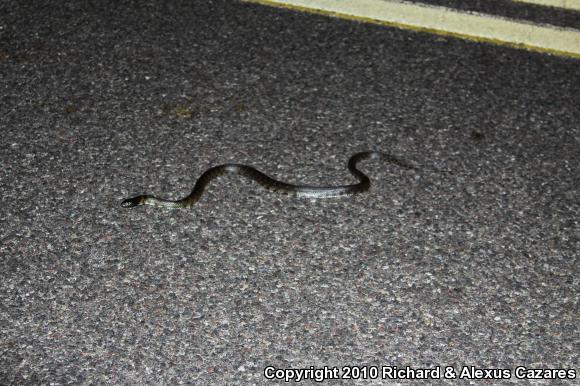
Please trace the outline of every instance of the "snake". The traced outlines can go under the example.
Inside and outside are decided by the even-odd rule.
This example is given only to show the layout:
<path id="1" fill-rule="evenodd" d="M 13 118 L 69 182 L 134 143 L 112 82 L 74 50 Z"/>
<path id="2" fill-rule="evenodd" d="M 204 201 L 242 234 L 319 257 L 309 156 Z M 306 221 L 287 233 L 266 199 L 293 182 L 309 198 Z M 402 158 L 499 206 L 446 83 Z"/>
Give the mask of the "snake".
<path id="1" fill-rule="evenodd" d="M 417 169 L 412 164 L 392 155 L 377 151 L 366 151 L 357 153 L 350 157 L 347 166 L 350 173 L 358 179 L 359 183 L 334 186 L 324 186 L 296 185 L 279 181 L 251 166 L 240 164 L 224 164 L 212 167 L 204 172 L 198 179 L 189 195 L 179 200 L 172 200 L 160 198 L 146 194 L 126 199 L 121 202 L 121 207 L 128 208 L 146 205 L 167 208 L 190 208 L 199 200 L 211 181 L 216 178 L 225 175 L 241 175 L 256 182 L 269 191 L 289 196 L 305 198 L 324 198 L 355 195 L 368 191 L 370 187 L 370 178 L 356 167 L 363 160 L 384 160 L 405 169 Z"/>

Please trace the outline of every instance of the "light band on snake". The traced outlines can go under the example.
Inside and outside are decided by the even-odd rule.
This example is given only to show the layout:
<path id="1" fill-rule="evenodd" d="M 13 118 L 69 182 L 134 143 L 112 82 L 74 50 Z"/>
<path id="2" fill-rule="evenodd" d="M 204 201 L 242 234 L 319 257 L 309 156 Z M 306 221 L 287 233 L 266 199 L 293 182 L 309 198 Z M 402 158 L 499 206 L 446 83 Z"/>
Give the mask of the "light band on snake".
<path id="1" fill-rule="evenodd" d="M 241 175 L 255 181 L 268 190 L 273 192 L 295 197 L 314 198 L 323 198 L 354 195 L 368 191 L 370 187 L 370 179 L 356 167 L 360 161 L 378 159 L 386 161 L 406 169 L 417 169 L 412 165 L 391 155 L 375 151 L 365 151 L 353 155 L 348 162 L 348 170 L 360 181 L 356 184 L 333 186 L 322 186 L 296 185 L 278 181 L 251 166 L 240 164 L 225 164 L 213 167 L 204 172 L 197 181 L 191 193 L 187 196 L 179 200 L 169 200 L 147 195 L 141 195 L 122 201 L 121 206 L 127 208 L 146 205 L 168 208 L 191 208 L 201 197 L 204 191 L 213 179 L 223 175 L 230 174 Z"/>

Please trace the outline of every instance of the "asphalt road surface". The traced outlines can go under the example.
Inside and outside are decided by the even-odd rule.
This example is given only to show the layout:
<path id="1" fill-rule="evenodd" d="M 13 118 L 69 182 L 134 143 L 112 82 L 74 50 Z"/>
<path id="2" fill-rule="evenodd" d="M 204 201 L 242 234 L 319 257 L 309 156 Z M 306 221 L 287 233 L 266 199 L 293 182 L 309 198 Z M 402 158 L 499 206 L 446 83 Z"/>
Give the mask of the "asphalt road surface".
<path id="1" fill-rule="evenodd" d="M 578 268 L 580 201 L 580 60 L 230 1 L 109 1 L 0 1 L 0 384 L 264 384 L 268 377 L 329 377 L 351 375 L 351 380 L 327 380 L 321 384 L 394 384 L 407 375 L 439 377 L 428 384 L 525 384 L 534 373 L 521 368 L 546 369 L 541 376 L 579 376 Z M 330 185 L 356 182 L 345 167 L 349 156 L 364 149 L 386 151 L 418 166 L 409 171 L 387 162 L 368 161 L 360 165 L 373 182 L 368 194 L 316 201 L 278 196 L 241 177 L 228 176 L 214 182 L 193 209 L 120 208 L 122 199 L 145 192 L 168 198 L 183 198 L 206 168 L 226 162 L 249 164 L 285 182 Z"/>

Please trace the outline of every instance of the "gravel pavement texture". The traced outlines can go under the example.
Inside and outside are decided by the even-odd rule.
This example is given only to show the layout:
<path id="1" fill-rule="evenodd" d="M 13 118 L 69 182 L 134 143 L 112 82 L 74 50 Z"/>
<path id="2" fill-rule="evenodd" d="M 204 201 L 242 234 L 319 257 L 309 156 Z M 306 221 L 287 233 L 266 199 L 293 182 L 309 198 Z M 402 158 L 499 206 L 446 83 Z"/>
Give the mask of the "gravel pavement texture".
<path id="1" fill-rule="evenodd" d="M 514 376 L 515 367 L 579 369 L 580 97 L 580 61 L 519 50 L 232 1 L 0 1 L 0 340 L 0 384 L 265 384 L 264 367 L 293 368 L 360 366 L 428 368 L 451 366 L 458 372 L 465 366 L 510 369 L 510 380 L 427 380 L 437 384 L 528 384 Z M 280 197 L 241 177 L 228 176 L 214 182 L 199 203 L 191 210 L 167 210 L 149 207 L 121 209 L 120 200 L 144 192 L 175 199 L 187 195 L 199 175 L 209 167 L 226 162 L 246 163 L 287 182 L 330 185 L 354 182 L 345 165 L 350 155 L 363 150 L 383 150 L 413 163 L 419 170 L 404 170 L 392 164 L 370 161 L 360 165 L 373 181 L 370 192 L 352 197 L 318 200 Z M 397 384 L 380 376 L 373 380 L 329 381 L 323 384 Z"/>

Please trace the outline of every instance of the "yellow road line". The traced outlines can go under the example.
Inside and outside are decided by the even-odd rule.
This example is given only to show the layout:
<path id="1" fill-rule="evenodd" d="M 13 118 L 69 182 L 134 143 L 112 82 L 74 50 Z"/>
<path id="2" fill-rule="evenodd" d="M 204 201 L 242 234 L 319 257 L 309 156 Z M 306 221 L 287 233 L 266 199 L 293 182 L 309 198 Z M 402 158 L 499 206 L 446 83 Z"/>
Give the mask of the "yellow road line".
<path id="1" fill-rule="evenodd" d="M 580 31 L 574 29 L 529 23 L 485 14 L 461 12 L 444 7 L 388 0 L 243 0 L 247 2 L 257 3 L 309 12 L 321 13 L 342 18 L 351 19 L 407 29 L 411 29 L 444 35 L 449 35 L 467 39 L 508 45 L 535 51 L 539 51 L 578 58 L 580 58 Z"/>
<path id="2" fill-rule="evenodd" d="M 549 6 L 568 9 L 575 10 L 580 10 L 580 0 L 513 0 L 511 1 L 519 2 L 535 4 L 540 5 Z"/>

